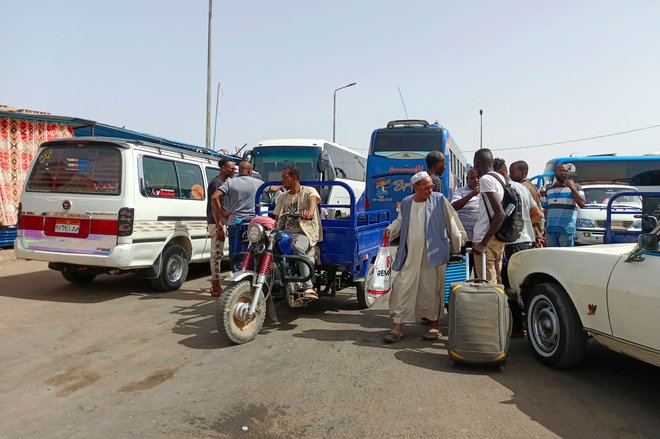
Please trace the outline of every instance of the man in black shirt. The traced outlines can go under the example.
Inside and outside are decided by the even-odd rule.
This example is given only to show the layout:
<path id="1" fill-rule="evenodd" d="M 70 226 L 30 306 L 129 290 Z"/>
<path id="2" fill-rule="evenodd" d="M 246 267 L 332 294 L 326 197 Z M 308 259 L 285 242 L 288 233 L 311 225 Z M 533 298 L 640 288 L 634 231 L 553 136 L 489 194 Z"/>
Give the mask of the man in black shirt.
<path id="1" fill-rule="evenodd" d="M 211 288 L 210 292 L 213 297 L 218 297 L 222 292 L 222 288 L 220 282 L 221 266 L 221 262 L 224 255 L 224 245 L 226 234 L 227 224 L 227 220 L 221 217 L 219 210 L 214 208 L 212 201 L 212 196 L 226 180 L 233 176 L 235 165 L 233 160 L 226 158 L 219 160 L 220 171 L 219 175 L 212 179 L 209 183 L 207 190 L 207 229 L 208 233 L 211 238 L 211 254 L 210 258 L 211 272 Z"/>

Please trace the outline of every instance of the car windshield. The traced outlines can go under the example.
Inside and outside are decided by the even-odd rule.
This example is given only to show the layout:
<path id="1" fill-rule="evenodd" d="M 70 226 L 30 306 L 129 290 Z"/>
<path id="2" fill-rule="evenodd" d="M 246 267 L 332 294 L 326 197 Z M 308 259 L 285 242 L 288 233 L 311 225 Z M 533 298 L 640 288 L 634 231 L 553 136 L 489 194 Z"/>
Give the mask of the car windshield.
<path id="1" fill-rule="evenodd" d="M 635 192 L 628 188 L 584 188 L 585 197 L 587 204 L 607 204 L 614 195 L 623 192 Z M 617 197 L 613 203 L 615 205 L 626 205 L 641 208 L 642 204 L 641 198 L 638 196 L 620 196 L 622 197 Z"/>

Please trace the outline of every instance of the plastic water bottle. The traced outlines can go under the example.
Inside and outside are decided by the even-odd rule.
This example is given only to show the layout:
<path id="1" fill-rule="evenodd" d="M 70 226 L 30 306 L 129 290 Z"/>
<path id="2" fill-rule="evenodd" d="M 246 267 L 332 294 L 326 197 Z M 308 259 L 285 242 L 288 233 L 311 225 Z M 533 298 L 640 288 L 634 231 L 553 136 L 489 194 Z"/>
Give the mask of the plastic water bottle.
<path id="1" fill-rule="evenodd" d="M 513 212 L 515 209 L 515 205 L 511 203 L 509 203 L 506 208 L 505 210 L 505 214 L 506 216 L 510 216 Z"/>

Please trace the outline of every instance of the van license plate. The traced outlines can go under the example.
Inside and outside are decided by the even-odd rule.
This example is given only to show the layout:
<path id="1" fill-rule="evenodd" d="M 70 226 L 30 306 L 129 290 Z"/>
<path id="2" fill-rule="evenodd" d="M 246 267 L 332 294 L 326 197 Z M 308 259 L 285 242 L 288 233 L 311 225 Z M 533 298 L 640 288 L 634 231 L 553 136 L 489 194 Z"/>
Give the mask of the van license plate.
<path id="1" fill-rule="evenodd" d="M 80 231 L 80 222 L 68 222 L 64 223 L 58 222 L 55 225 L 55 232 L 57 233 L 74 234 L 78 234 Z"/>

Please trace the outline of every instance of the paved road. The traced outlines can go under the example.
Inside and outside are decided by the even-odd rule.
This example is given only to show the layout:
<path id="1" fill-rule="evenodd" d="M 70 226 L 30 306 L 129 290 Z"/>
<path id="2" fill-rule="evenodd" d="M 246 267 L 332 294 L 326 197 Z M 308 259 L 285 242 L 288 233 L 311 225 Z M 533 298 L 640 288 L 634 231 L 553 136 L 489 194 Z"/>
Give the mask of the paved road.
<path id="1" fill-rule="evenodd" d="M 523 339 L 513 340 L 508 364 L 501 372 L 490 368 L 453 368 L 448 365 L 445 341 L 430 343 L 419 339 L 425 328 L 410 327 L 404 340 L 391 347 L 381 342 L 389 323 L 384 300 L 370 310 L 359 310 L 350 290 L 334 299 L 324 298 L 305 311 L 279 309 L 282 325 L 267 328 L 252 342 L 242 346 L 227 346 L 215 330 L 215 302 L 200 291 L 209 285 L 205 267 L 196 268 L 182 290 L 165 294 L 153 293 L 146 282 L 133 276 L 102 276 L 89 286 L 71 286 L 43 263 L 0 259 L 0 411 L 0 437 L 13 438 L 194 438 L 274 438 L 359 437 L 363 438 L 418 437 L 492 438 L 529 437 L 605 438 L 656 437 L 660 434 L 660 369 L 603 349 L 592 341 L 587 363 L 573 371 L 555 371 L 536 363 Z"/>

